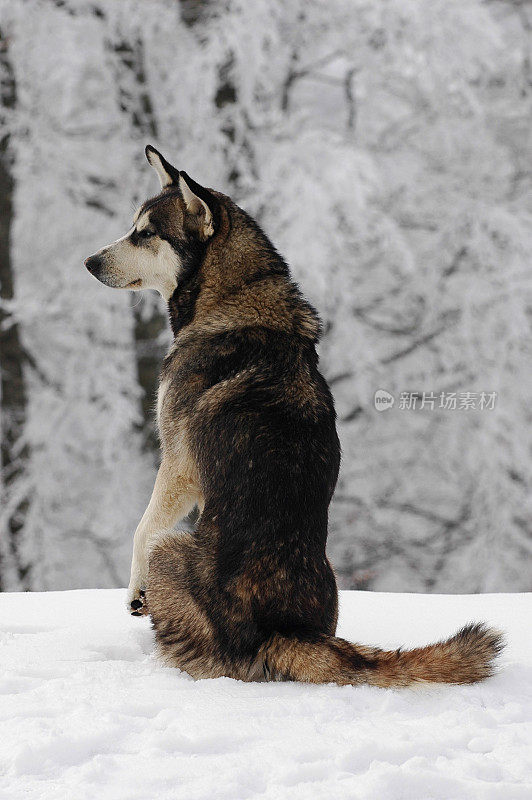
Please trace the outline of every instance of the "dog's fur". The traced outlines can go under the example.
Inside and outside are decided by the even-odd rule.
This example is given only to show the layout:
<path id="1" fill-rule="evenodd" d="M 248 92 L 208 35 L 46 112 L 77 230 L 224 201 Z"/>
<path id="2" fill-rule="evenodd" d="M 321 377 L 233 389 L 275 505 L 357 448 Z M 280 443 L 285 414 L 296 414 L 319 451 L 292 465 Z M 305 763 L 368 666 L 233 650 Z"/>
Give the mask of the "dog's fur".
<path id="1" fill-rule="evenodd" d="M 291 280 L 287 266 L 255 222 L 226 196 L 201 187 L 149 146 L 145 153 L 160 177 L 161 193 L 140 207 L 129 234 L 85 261 L 88 268 L 100 281 L 117 288 L 157 288 L 167 301 L 174 340 L 162 368 L 157 411 L 163 457 L 150 503 L 136 531 L 128 604 L 133 615 L 151 614 L 159 653 L 166 663 L 182 668 L 196 678 L 228 676 L 244 680 L 271 679 L 403 687 L 421 681 L 468 683 L 486 678 L 502 645 L 500 634 L 482 625 L 469 625 L 447 641 L 403 653 L 356 645 L 335 637 L 338 604 L 335 577 L 325 553 L 328 509 L 337 479 L 340 455 L 332 396 L 318 368 L 316 349 L 319 333 L 318 317 Z M 202 514 L 195 533 L 175 532 L 173 528 L 197 503 Z"/>

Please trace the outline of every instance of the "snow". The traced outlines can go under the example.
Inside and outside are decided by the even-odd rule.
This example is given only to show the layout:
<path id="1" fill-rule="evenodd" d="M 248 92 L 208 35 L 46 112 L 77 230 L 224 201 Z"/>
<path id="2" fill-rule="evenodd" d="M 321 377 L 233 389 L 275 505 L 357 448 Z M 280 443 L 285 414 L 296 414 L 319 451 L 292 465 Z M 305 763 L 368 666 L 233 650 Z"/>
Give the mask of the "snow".
<path id="1" fill-rule="evenodd" d="M 104 800 L 242 800 L 255 797 L 264 800 L 337 800 L 528 799 L 532 797 L 532 644 L 528 632 L 532 595 L 429 595 L 341 592 L 340 634 L 352 640 L 389 647 L 420 645 L 450 634 L 468 620 L 485 620 L 507 631 L 508 644 L 497 675 L 483 684 L 465 687 L 436 686 L 394 691 L 365 687 L 314 686 L 288 683 L 247 684 L 228 679 L 194 681 L 182 672 L 160 666 L 152 655 L 153 637 L 148 620 L 128 617 L 124 609 L 124 590 L 85 590 L 62 592 L 0 595 L 0 714 L 3 734 L 0 738 L 0 799 Z"/>

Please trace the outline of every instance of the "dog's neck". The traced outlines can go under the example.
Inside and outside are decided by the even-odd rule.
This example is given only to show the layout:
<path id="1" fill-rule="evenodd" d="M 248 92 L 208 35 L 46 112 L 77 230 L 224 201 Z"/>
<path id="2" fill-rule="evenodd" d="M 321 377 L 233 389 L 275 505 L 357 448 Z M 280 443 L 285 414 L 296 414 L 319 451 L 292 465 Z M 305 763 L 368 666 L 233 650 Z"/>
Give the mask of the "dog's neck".
<path id="1" fill-rule="evenodd" d="M 184 280 L 179 282 L 176 288 L 168 301 L 168 307 L 169 319 L 174 338 L 183 328 L 191 323 L 194 317 L 196 303 L 201 287 L 198 273 L 194 273 Z"/>
<path id="2" fill-rule="evenodd" d="M 242 210 L 236 209 L 241 218 L 234 219 L 222 229 L 217 237 L 202 249 L 198 248 L 181 274 L 176 288 L 168 301 L 169 319 L 175 338 L 186 328 L 192 330 L 199 326 L 202 330 L 221 331 L 239 327 L 260 326 L 297 333 L 314 342 L 319 338 L 319 321 L 315 311 L 301 295 L 296 285 L 291 281 L 287 265 L 257 225 Z"/>

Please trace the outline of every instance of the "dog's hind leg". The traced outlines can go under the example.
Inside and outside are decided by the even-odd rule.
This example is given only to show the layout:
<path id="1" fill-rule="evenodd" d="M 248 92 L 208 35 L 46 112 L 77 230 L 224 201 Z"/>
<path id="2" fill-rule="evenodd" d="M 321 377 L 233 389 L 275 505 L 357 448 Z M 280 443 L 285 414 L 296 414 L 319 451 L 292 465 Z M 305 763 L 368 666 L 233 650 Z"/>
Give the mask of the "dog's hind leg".
<path id="1" fill-rule="evenodd" d="M 219 622 L 227 611 L 222 602 L 215 600 L 216 592 L 212 592 L 211 558 L 198 543 L 196 534 L 180 531 L 174 531 L 152 539 L 149 556 L 149 572 L 146 593 L 148 609 L 156 636 L 156 654 L 163 664 L 184 670 L 195 679 L 214 678 L 225 676 L 243 680 L 254 680 L 263 677 L 263 661 L 258 662 L 256 651 L 246 656 L 238 654 L 239 620 L 221 641 L 219 634 Z"/>
<path id="2" fill-rule="evenodd" d="M 183 475 L 182 465 L 164 454 L 163 459 L 157 475 L 152 495 L 148 506 L 135 532 L 131 570 L 131 576 L 127 596 L 127 605 L 130 612 L 137 617 L 146 613 L 144 592 L 148 573 L 148 557 L 150 542 L 154 536 L 171 530 L 179 520 L 186 516 L 201 499 L 196 482 L 188 475 Z"/>

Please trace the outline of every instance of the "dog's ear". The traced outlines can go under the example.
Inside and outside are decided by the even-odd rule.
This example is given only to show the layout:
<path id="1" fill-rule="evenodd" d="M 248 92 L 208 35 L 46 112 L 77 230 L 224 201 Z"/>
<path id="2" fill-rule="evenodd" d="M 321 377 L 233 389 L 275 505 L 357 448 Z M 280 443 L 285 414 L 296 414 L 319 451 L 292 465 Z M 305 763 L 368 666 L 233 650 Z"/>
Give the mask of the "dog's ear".
<path id="1" fill-rule="evenodd" d="M 157 150 L 150 145 L 147 145 L 145 149 L 146 158 L 150 164 L 157 172 L 161 185 L 162 189 L 179 183 L 180 175 L 179 171 L 168 162 L 166 160 Z"/>
<path id="2" fill-rule="evenodd" d="M 201 186 L 188 176 L 186 172 L 181 170 L 179 180 L 179 187 L 193 226 L 201 240 L 205 241 L 214 235 L 218 212 L 218 200 L 210 191 Z"/>

